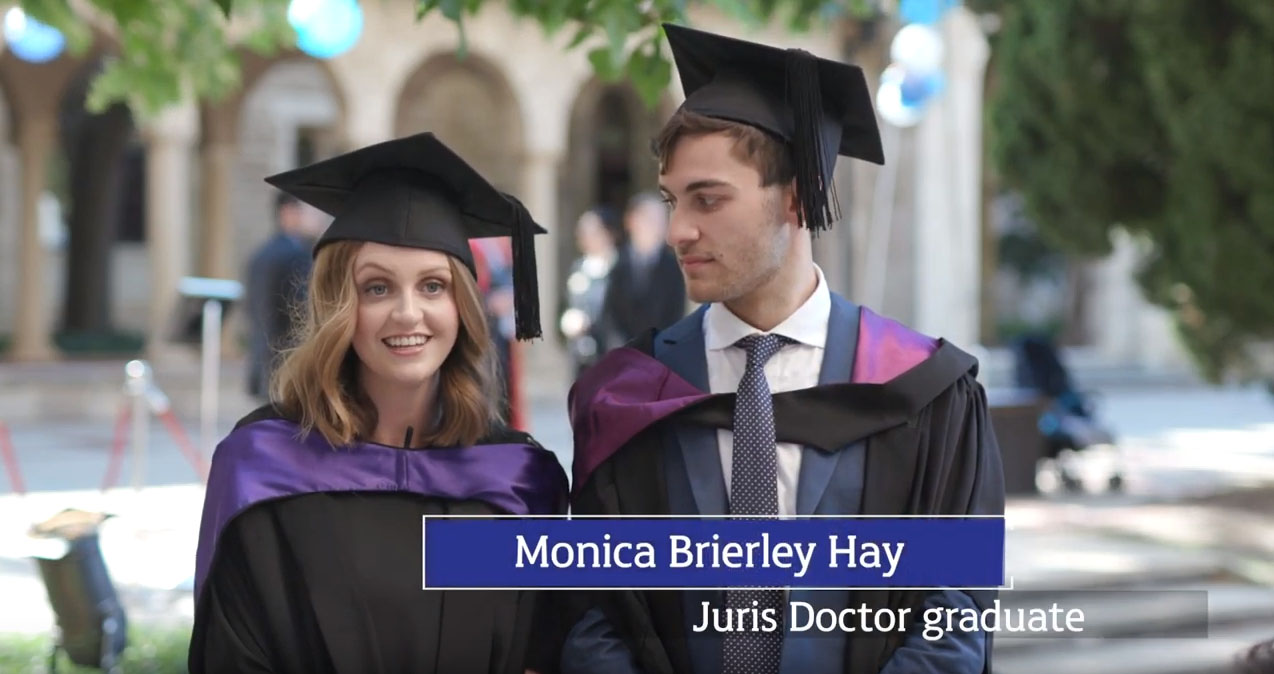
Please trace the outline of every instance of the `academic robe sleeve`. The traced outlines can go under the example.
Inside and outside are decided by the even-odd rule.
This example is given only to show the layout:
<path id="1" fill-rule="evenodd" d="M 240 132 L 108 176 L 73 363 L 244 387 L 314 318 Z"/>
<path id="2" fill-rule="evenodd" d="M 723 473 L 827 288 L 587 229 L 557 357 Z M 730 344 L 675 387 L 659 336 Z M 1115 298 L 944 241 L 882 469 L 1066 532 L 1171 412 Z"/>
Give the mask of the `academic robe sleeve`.
<path id="1" fill-rule="evenodd" d="M 686 674 L 692 671 L 685 652 L 684 639 L 674 636 L 682 627 L 680 595 L 675 591 L 619 589 L 611 591 L 571 592 L 568 621 L 573 626 L 564 651 L 563 669 L 569 671 L 641 672 L 645 674 Z M 623 447 L 581 479 L 572 500 L 572 512 L 576 515 L 613 516 L 635 514 L 668 515 L 661 446 L 663 435 L 657 428 L 647 428 L 628 440 Z M 577 442 L 576 469 L 580 468 L 582 444 Z M 594 664 L 607 668 L 595 669 Z"/>
<path id="2" fill-rule="evenodd" d="M 922 633 L 924 627 L 923 614 L 931 609 L 945 613 L 947 608 L 976 610 L 976 604 L 968 594 L 953 589 L 929 594 L 917 615 L 903 643 L 892 655 L 880 674 L 910 674 L 916 672 L 942 672 L 946 674 L 979 674 L 984 671 L 990 644 L 983 632 L 950 632 L 935 640 L 925 639 Z"/>
<path id="3" fill-rule="evenodd" d="M 249 572 L 237 528 L 231 525 L 224 534 L 219 559 L 206 581 L 205 593 L 189 653 L 188 666 L 192 674 L 231 672 L 253 674 L 273 672 L 269 650 L 270 641 L 264 618 L 259 609 L 259 592 Z"/>
<path id="4" fill-rule="evenodd" d="M 605 672 L 617 674 L 641 674 L 647 671 L 640 663 L 633 650 L 607 614 L 607 610 L 619 615 L 623 613 L 616 602 L 624 602 L 617 595 L 624 595 L 633 600 L 637 594 L 631 591 L 614 593 L 573 593 L 567 619 L 574 622 L 565 639 L 561 655 L 561 674 L 590 674 L 594 672 Z M 598 471 L 603 478 L 591 481 L 577 494 L 572 510 L 574 514 L 597 515 L 616 515 L 622 513 L 613 488 L 600 487 L 601 483 L 610 484 L 614 466 L 606 463 Z"/>
<path id="5" fill-rule="evenodd" d="M 961 378 L 949 392 L 938 398 L 928 411 L 928 442 L 946 445 L 942 451 L 929 453 L 931 457 L 945 459 L 938 469 L 951 478 L 932 486 L 929 498 L 936 514 L 1003 515 L 1005 499 L 1000 451 L 990 422 L 985 393 L 981 385 L 969 378 Z M 904 641 L 881 670 L 881 674 L 902 674 L 921 671 L 940 671 L 952 674 L 979 674 L 991 670 L 991 635 L 981 632 L 951 632 L 936 640 L 927 640 L 922 636 L 924 611 L 931 609 L 944 611 L 948 608 L 978 610 L 988 608 L 998 593 L 993 590 L 960 591 L 944 590 L 928 593 L 921 606 L 913 607 L 913 624 Z"/>
<path id="6" fill-rule="evenodd" d="M 638 674 L 642 671 L 631 652 L 600 609 L 592 607 L 573 627 L 567 637 L 562 651 L 561 674 L 591 674 L 597 672 L 607 672 L 611 674 Z"/>

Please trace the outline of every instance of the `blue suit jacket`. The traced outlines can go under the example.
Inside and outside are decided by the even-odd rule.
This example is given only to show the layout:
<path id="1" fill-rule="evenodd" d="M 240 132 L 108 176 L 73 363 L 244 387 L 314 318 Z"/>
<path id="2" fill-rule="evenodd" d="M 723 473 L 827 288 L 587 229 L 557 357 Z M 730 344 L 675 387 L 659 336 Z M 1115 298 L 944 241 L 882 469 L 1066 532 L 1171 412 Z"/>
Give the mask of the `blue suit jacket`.
<path id="1" fill-rule="evenodd" d="M 670 514 L 728 514 L 728 501 L 715 429 L 680 424 L 666 430 L 663 445 Z M 865 448 L 861 442 L 830 453 L 804 446 L 797 488 L 797 515 L 858 515 L 863 491 Z M 882 671 L 886 674 L 933 672 L 978 674 L 983 671 L 985 641 L 981 634 L 950 634 L 935 643 L 923 639 L 916 628 Z M 639 672 L 629 652 L 598 609 L 585 615 L 568 636 L 563 655 L 563 674 L 590 672 Z M 654 337 L 655 357 L 691 384 L 706 392 L 709 388 L 703 328 L 705 306 Z M 843 673 L 846 648 L 853 647 L 849 633 L 788 632 L 785 637 L 780 672 L 795 674 Z M 860 308 L 833 292 L 825 353 L 818 379 L 820 385 L 850 381 L 858 334 Z M 694 633 L 690 628 L 702 613 L 702 601 L 723 607 L 725 594 L 719 590 L 684 591 L 682 599 L 688 650 L 695 674 L 711 674 L 720 670 L 722 635 L 712 632 Z M 850 606 L 851 591 L 817 591 L 793 589 L 788 600 L 806 602 L 816 610 L 824 608 L 838 611 Z M 971 598 L 958 590 L 930 594 L 925 607 L 976 608 Z"/>

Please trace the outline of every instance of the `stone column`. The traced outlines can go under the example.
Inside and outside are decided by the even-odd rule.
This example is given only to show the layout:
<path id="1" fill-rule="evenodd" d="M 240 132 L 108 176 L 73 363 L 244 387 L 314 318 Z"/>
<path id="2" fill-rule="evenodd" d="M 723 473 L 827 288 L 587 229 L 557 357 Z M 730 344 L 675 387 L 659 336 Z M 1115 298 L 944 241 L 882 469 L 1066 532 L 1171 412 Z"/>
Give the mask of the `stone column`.
<path id="1" fill-rule="evenodd" d="M 883 206 L 877 203 L 876 187 L 885 169 L 894 170 L 892 163 L 898 161 L 897 144 L 881 141 L 887 162 L 885 168 L 859 160 L 841 159 L 838 168 L 838 184 L 843 186 L 840 196 L 843 220 L 838 226 L 843 243 L 839 247 L 845 257 L 836 273 L 836 281 L 832 283 L 829 271 L 829 285 L 859 303 L 868 304 L 876 311 L 884 312 L 883 289 L 872 296 L 868 295 L 868 257 L 873 251 L 869 245 L 875 224 L 872 216 Z M 858 21 L 844 20 L 841 25 L 844 43 L 844 60 L 862 67 L 873 102 L 879 85 L 879 74 L 888 63 L 888 37 L 879 26 L 872 28 Z M 889 137 L 884 122 L 880 120 L 882 137 Z"/>
<path id="2" fill-rule="evenodd" d="M 231 265 L 230 249 L 232 238 L 232 225 L 231 190 L 232 172 L 238 146 L 233 139 L 213 139 L 201 148 L 201 177 L 202 181 L 199 256 L 199 273 L 206 277 L 235 279 L 238 275 Z"/>
<path id="3" fill-rule="evenodd" d="M 351 49 L 323 63 L 332 76 L 335 92 L 341 102 L 343 127 L 338 141 L 341 153 L 394 138 L 397 107 L 407 80 L 428 54 L 447 49 L 455 44 L 456 34 L 446 22 L 438 24 L 439 17 L 425 21 L 415 21 L 411 3 L 395 2 L 362 2 L 364 21 L 362 39 Z M 436 32 L 430 26 L 444 28 Z"/>
<path id="4" fill-rule="evenodd" d="M 197 273 L 204 277 L 240 280 L 243 274 L 232 262 L 231 247 L 234 236 L 233 225 L 232 183 L 238 145 L 233 130 L 215 129 L 209 124 L 205 124 L 203 144 L 200 149 L 199 244 L 195 254 Z M 238 340 L 229 337 L 237 332 L 241 311 L 235 310 L 223 326 L 222 353 L 223 358 L 233 358 L 242 355 Z M 205 107 L 204 116 L 210 114 Z"/>
<path id="5" fill-rule="evenodd" d="M 215 104 L 205 104 L 200 107 L 201 132 L 199 186 L 199 230 L 195 261 L 198 275 L 206 277 L 242 280 L 243 272 L 234 250 L 236 232 L 234 226 L 234 172 L 239 150 L 238 121 L 246 89 L 252 86 L 266 67 L 259 58 L 246 57 L 244 67 L 244 88 L 234 95 Z M 241 318 L 244 313 L 238 309 L 231 312 L 223 326 L 222 355 L 226 360 L 241 357 L 240 341 L 234 337 L 242 332 Z"/>
<path id="6" fill-rule="evenodd" d="M 40 236 L 39 201 L 44 189 L 49 159 L 55 148 L 57 128 L 56 116 L 51 110 L 39 115 L 28 110 L 18 126 L 17 143 L 20 155 L 21 187 L 20 221 L 21 225 L 17 305 L 12 358 L 22 361 L 47 360 L 56 356 L 51 340 L 52 330 L 50 312 L 54 298 L 47 294 L 46 273 L 48 259 Z"/>
<path id="7" fill-rule="evenodd" d="M 980 301 L 982 92 L 989 47 L 975 17 L 963 7 L 950 10 L 941 27 L 946 50 L 947 90 L 936 100 L 917 129 L 916 211 L 915 215 L 916 277 L 916 328 L 925 333 L 943 337 L 966 349 L 978 344 L 980 328 Z"/>
<path id="8" fill-rule="evenodd" d="M 8 100 L 21 171 L 19 261 L 14 339 L 10 357 L 16 360 L 42 360 L 57 356 L 51 341 L 52 329 L 51 307 L 58 300 L 48 292 L 47 270 L 49 258 L 44 249 L 39 228 L 39 200 L 45 189 L 48 161 L 57 149 L 58 107 L 69 82 L 81 71 L 86 61 L 96 58 L 96 50 L 78 57 L 66 53 L 52 62 L 31 65 L 16 58 L 0 57 L 0 78 L 9 83 L 11 92 L 21 92 Z"/>
<path id="9" fill-rule="evenodd" d="M 146 234 L 150 265 L 150 310 L 147 332 L 147 350 L 149 358 L 158 359 L 166 355 L 164 346 L 169 340 L 177 297 L 176 288 L 179 281 L 190 269 L 191 173 L 194 145 L 198 134 L 197 109 L 190 103 L 164 110 L 142 127 L 146 145 Z"/>
<path id="10" fill-rule="evenodd" d="M 570 376 L 564 353 L 552 335 L 555 329 L 559 282 L 558 273 L 559 237 L 572 235 L 569 231 L 558 225 L 558 170 L 563 157 L 562 150 L 528 149 L 523 162 L 523 180 L 520 194 L 524 204 L 549 233 L 536 237 L 536 250 L 541 322 L 544 338 L 523 345 L 525 394 L 526 398 L 534 398 L 540 391 L 558 393 L 557 388 L 570 386 Z M 531 382 L 543 383 L 543 386 L 531 386 Z"/>
<path id="11" fill-rule="evenodd" d="M 1147 301 L 1136 279 L 1137 271 L 1154 248 L 1150 242 L 1119 228 L 1111 234 L 1112 251 L 1109 256 L 1093 265 L 1094 279 L 1094 296 L 1086 308 L 1085 322 L 1092 327 L 1093 345 L 1105 363 L 1115 367 L 1138 366 L 1150 371 L 1168 369 L 1185 372 L 1190 366 L 1189 357 L 1180 340 L 1171 314 L 1166 310 Z"/>
<path id="12" fill-rule="evenodd" d="M 835 223 L 830 231 L 823 232 L 813 239 L 813 258 L 823 271 L 830 289 L 847 297 L 853 297 L 853 235 L 856 228 L 863 226 L 864 221 L 857 217 L 859 196 L 855 191 L 854 168 L 851 161 L 841 159 L 838 164 L 833 183 L 839 198 L 842 219 Z"/>
<path id="13" fill-rule="evenodd" d="M 397 97 L 392 95 L 381 85 L 374 82 L 374 78 L 346 75 L 333 64 L 333 70 L 338 76 L 338 82 L 344 107 L 343 152 L 389 140 L 394 137 L 394 120 Z"/>

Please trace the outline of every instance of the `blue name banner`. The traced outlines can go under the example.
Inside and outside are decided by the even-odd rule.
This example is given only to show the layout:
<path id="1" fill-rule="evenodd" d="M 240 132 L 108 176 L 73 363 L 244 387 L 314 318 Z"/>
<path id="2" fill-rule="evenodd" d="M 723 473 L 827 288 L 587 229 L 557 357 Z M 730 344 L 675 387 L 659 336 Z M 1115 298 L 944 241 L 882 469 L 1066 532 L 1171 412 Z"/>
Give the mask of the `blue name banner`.
<path id="1" fill-rule="evenodd" d="M 621 588 L 711 588 L 738 587 L 839 589 L 880 587 L 951 588 L 998 588 L 1003 584 L 1005 527 L 1001 517 L 887 518 L 830 517 L 757 520 L 701 518 L 423 518 L 423 586 L 427 589 L 561 588 L 584 589 Z"/>

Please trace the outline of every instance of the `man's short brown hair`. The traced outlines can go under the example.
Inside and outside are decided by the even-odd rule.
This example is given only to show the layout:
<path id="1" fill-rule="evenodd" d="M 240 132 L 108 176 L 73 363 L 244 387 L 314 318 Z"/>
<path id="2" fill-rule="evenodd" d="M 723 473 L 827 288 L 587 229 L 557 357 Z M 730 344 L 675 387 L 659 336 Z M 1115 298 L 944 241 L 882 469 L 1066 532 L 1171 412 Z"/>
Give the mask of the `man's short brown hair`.
<path id="1" fill-rule="evenodd" d="M 753 126 L 727 120 L 719 119 L 680 109 L 667 122 L 653 143 L 653 149 L 659 164 L 660 174 L 664 173 L 677 144 L 683 138 L 723 133 L 734 141 L 733 154 L 740 160 L 756 169 L 760 175 L 762 186 L 791 183 L 795 176 L 791 152 L 787 144 Z"/>

